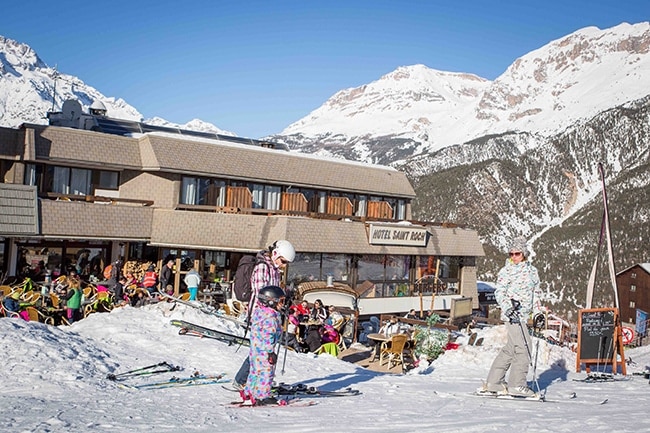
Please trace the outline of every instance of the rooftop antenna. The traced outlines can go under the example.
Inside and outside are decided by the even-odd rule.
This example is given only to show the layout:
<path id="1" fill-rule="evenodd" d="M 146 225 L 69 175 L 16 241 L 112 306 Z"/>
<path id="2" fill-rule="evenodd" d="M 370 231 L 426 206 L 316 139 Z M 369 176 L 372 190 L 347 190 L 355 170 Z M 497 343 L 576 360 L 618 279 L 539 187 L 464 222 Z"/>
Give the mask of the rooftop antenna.
<path id="1" fill-rule="evenodd" d="M 55 65 L 54 70 L 53 77 L 54 81 L 53 92 L 53 98 L 51 112 L 54 112 L 55 107 L 56 91 L 56 86 L 57 80 L 59 75 L 57 69 L 57 65 Z"/>

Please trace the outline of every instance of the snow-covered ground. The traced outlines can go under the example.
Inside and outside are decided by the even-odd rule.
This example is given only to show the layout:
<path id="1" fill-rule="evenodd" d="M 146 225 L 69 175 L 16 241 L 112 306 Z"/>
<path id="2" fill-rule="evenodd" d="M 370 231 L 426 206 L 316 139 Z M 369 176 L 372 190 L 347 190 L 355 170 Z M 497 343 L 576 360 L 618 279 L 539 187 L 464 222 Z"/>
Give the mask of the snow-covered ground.
<path id="1" fill-rule="evenodd" d="M 637 364 L 628 366 L 628 379 L 615 382 L 587 383 L 572 380 L 586 377 L 586 372 L 575 373 L 575 355 L 567 349 L 540 343 L 537 359 L 537 372 L 540 386 L 547 391 L 549 402 L 509 401 L 475 397 L 470 394 L 486 376 L 491 362 L 505 340 L 504 327 L 479 330 L 486 343 L 480 347 L 461 345 L 460 349 L 448 351 L 432 364 L 401 375 L 376 373 L 326 355 L 288 353 L 283 375 L 278 370 L 277 381 L 300 382 L 330 390 L 349 387 L 359 389 L 362 395 L 351 397 L 312 398 L 318 403 L 312 407 L 233 408 L 226 405 L 238 395 L 215 385 L 149 390 L 129 390 L 120 388 L 106 376 L 165 361 L 184 367 L 183 371 L 130 379 L 124 383 L 138 383 L 190 375 L 196 371 L 206 374 L 226 373 L 232 379 L 247 351 L 246 347 L 231 346 L 216 340 L 177 335 L 179 330 L 168 322 L 173 318 L 226 330 L 234 330 L 232 323 L 181 305 L 163 303 L 138 309 L 127 307 L 108 313 L 97 313 L 69 327 L 56 327 L 14 319 L 0 319 L 1 360 L 0 381 L 0 431 L 5 432 L 144 432 L 322 432 L 364 431 L 381 432 L 591 432 L 608 431 L 640 432 L 649 430 L 650 384 L 642 377 L 630 373 L 643 371 L 650 362 L 650 347 L 631 349 L 624 353 Z"/>

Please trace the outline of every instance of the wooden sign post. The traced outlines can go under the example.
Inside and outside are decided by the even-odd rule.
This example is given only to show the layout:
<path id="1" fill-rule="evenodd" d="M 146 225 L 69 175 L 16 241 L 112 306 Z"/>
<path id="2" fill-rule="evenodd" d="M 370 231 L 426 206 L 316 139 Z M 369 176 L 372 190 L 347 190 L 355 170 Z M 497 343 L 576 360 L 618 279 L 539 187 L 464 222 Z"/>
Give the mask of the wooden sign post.
<path id="1" fill-rule="evenodd" d="M 619 316 L 618 308 L 599 308 L 597 309 L 585 309 L 579 310 L 578 331 L 578 342 L 576 362 L 576 372 L 581 372 L 581 365 L 585 363 L 585 368 L 588 374 L 593 364 L 605 366 L 611 365 L 613 374 L 617 374 L 619 363 L 622 375 L 626 375 L 626 366 L 622 338 L 622 331 Z M 620 364 L 617 360 L 620 355 Z"/>

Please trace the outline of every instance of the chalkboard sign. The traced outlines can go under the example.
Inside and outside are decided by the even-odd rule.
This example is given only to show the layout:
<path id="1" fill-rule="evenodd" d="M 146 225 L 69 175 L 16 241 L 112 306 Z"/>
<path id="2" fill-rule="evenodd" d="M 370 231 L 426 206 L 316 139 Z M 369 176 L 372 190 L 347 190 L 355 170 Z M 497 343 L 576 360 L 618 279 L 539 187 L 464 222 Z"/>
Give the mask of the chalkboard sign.
<path id="1" fill-rule="evenodd" d="M 580 316 L 580 338 L 579 342 L 580 348 L 580 357 L 583 361 L 588 360 L 609 360 L 614 356 L 615 342 L 615 314 L 614 310 L 600 310 L 582 310 Z"/>
<path id="2" fill-rule="evenodd" d="M 614 308 L 602 308 L 600 309 L 584 309 L 579 311 L 578 332 L 577 371 L 580 371 L 581 362 L 587 364 L 587 371 L 589 371 L 589 364 L 611 364 L 616 371 L 617 359 L 619 356 L 623 359 L 620 325 L 618 315 L 618 310 Z"/>

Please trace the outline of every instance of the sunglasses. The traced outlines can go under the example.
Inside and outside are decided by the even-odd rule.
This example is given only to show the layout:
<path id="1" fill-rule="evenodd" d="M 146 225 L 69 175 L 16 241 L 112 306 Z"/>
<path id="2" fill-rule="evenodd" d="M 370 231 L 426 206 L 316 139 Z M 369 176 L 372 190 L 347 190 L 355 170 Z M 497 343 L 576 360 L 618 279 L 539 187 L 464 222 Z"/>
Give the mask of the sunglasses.
<path id="1" fill-rule="evenodd" d="M 523 254 L 520 252 L 511 252 L 510 251 L 509 256 L 513 257 L 514 256 L 519 256 Z"/>

